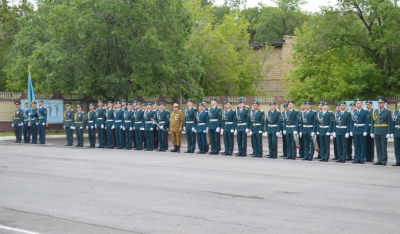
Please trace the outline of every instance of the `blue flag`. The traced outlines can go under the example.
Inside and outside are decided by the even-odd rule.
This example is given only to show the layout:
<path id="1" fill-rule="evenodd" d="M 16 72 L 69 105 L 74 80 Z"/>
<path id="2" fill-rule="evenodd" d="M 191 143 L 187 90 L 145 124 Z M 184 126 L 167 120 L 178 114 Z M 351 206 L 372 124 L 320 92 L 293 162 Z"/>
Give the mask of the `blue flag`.
<path id="1" fill-rule="evenodd" d="M 29 108 L 31 108 L 31 103 L 35 101 L 35 97 L 32 83 L 30 75 L 30 73 L 28 70 L 28 98 Z"/>

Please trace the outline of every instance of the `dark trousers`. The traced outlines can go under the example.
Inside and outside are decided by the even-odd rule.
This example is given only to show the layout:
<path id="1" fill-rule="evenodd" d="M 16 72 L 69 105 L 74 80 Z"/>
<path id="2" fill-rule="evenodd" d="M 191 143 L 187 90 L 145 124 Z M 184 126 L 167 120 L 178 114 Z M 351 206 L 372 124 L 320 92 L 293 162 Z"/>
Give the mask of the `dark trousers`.
<path id="1" fill-rule="evenodd" d="M 151 130 L 145 130 L 146 142 L 146 146 L 148 150 L 153 150 L 153 131 Z"/>
<path id="2" fill-rule="evenodd" d="M 21 142 L 22 140 L 22 131 L 21 126 L 18 126 L 18 124 L 14 124 L 14 129 L 16 140 L 16 142 Z"/>
<path id="3" fill-rule="evenodd" d="M 220 134 L 216 132 L 216 129 L 210 129 L 209 132 L 210 141 L 211 147 L 211 151 L 209 152 L 214 153 L 218 153 L 220 149 L 219 135 Z"/>
<path id="4" fill-rule="evenodd" d="M 188 150 L 189 152 L 193 152 L 195 151 L 196 139 L 196 133 L 195 133 L 190 129 L 186 128 L 186 134 L 187 138 Z"/>
<path id="5" fill-rule="evenodd" d="M 321 159 L 328 160 L 330 155 L 330 136 L 324 135 L 320 135 L 320 153 Z"/>
<path id="6" fill-rule="evenodd" d="M 168 131 L 164 130 L 158 130 L 159 145 L 159 149 L 162 151 L 165 151 L 166 150 L 166 146 L 168 141 Z"/>
<path id="7" fill-rule="evenodd" d="M 346 140 L 345 135 L 337 135 L 336 138 L 337 149 L 338 159 L 344 161 L 345 161 L 346 157 Z"/>
<path id="8" fill-rule="evenodd" d="M 400 137 L 394 137 L 394 144 L 395 152 L 396 164 L 400 165 Z"/>
<path id="9" fill-rule="evenodd" d="M 124 147 L 127 149 L 132 149 L 132 131 L 128 129 L 130 128 L 128 127 L 129 128 L 125 128 L 124 141 L 125 139 Z"/>
<path id="10" fill-rule="evenodd" d="M 37 133 L 38 135 L 37 131 L 37 127 L 36 123 L 31 123 L 32 138 L 32 142 L 30 143 L 36 144 L 37 142 L 37 135 L 38 137 Z"/>
<path id="11" fill-rule="evenodd" d="M 353 135 L 353 138 L 355 150 L 354 161 L 357 162 L 364 162 L 365 160 L 365 154 L 366 148 L 365 150 L 366 141 L 366 137 L 360 134 L 361 135 Z"/>
<path id="12" fill-rule="evenodd" d="M 139 128 L 138 130 L 134 129 L 133 129 L 132 133 L 131 137 L 132 135 L 133 148 L 137 148 L 136 145 L 136 131 L 139 131 Z"/>
<path id="13" fill-rule="evenodd" d="M 88 126 L 88 135 L 90 146 L 93 147 L 95 146 L 95 131 L 94 126 L 92 129 L 91 125 L 89 128 Z"/>
<path id="14" fill-rule="evenodd" d="M 346 149 L 346 158 L 350 160 L 352 159 L 353 152 L 352 148 L 353 142 L 353 136 L 348 136 L 350 137 L 346 139 L 347 146 Z"/>
<path id="15" fill-rule="evenodd" d="M 120 149 L 121 147 L 122 149 L 122 129 L 120 127 L 116 127 L 115 130 L 115 146 Z"/>
<path id="16" fill-rule="evenodd" d="M 299 137 L 299 147 L 300 145 L 299 151 L 299 155 L 300 157 L 304 157 L 304 137 Z"/>
<path id="17" fill-rule="evenodd" d="M 275 133 L 268 133 L 268 144 L 270 157 L 277 158 L 277 137 Z"/>
<path id="18" fill-rule="evenodd" d="M 318 135 L 316 135 L 317 142 L 318 148 L 319 149 L 321 148 L 320 140 L 320 136 Z M 317 158 L 321 158 L 320 151 L 320 150 L 318 150 Z"/>
<path id="19" fill-rule="evenodd" d="M 287 144 L 286 140 L 287 142 L 286 137 L 286 135 L 283 135 L 282 138 L 282 145 L 283 155 L 286 156 L 287 156 Z"/>
<path id="20" fill-rule="evenodd" d="M 287 153 L 287 157 L 292 159 L 296 157 L 297 150 L 295 140 L 294 142 L 294 137 L 293 133 L 287 133 L 286 136 Z"/>
<path id="21" fill-rule="evenodd" d="M 23 129 L 24 141 L 25 143 L 29 143 L 30 141 L 31 132 L 31 128 L 32 127 L 28 126 L 28 123 L 24 123 L 23 125 Z"/>
<path id="22" fill-rule="evenodd" d="M 304 143 L 304 158 L 307 159 L 313 159 L 315 149 L 314 148 L 313 140 L 311 136 L 311 134 L 303 134 L 302 136 Z"/>
<path id="23" fill-rule="evenodd" d="M 142 131 L 138 128 L 140 127 L 136 127 L 134 133 L 135 131 L 136 150 L 137 149 L 142 149 L 142 143 L 143 145 L 142 138 L 143 131 Z"/>
<path id="24" fill-rule="evenodd" d="M 374 140 L 369 133 L 366 137 L 366 161 L 374 161 Z"/>
<path id="25" fill-rule="evenodd" d="M 72 131 L 71 127 L 65 127 L 66 137 L 67 141 L 67 145 L 72 146 L 73 144 L 73 129 Z"/>
<path id="26" fill-rule="evenodd" d="M 247 134 L 245 130 L 240 130 L 242 131 L 237 131 L 237 135 L 238 151 L 239 155 L 244 156 L 246 156 L 247 150 Z"/>
<path id="27" fill-rule="evenodd" d="M 233 153 L 234 147 L 233 141 L 234 133 L 232 133 L 229 131 L 224 131 L 223 134 L 224 143 L 225 151 L 224 153 L 230 155 L 234 154 Z"/>
<path id="28" fill-rule="evenodd" d="M 333 138 L 334 146 L 334 159 L 337 160 L 339 159 L 338 154 L 337 143 L 337 139 L 335 138 Z"/>
<path id="29" fill-rule="evenodd" d="M 101 124 L 97 125 L 97 131 L 98 139 L 99 147 L 104 147 L 104 130 L 105 129 L 101 128 Z"/>
<path id="30" fill-rule="evenodd" d="M 381 162 L 386 164 L 388 160 L 387 149 L 387 139 L 385 134 L 381 134 L 383 135 L 375 135 L 375 139 L 376 145 L 377 154 L 378 162 Z"/>
<path id="31" fill-rule="evenodd" d="M 112 127 L 106 127 L 107 141 L 107 146 L 108 148 L 112 148 L 114 147 L 113 143 L 114 145 L 113 138 L 113 132 L 111 128 Z"/>
<path id="32" fill-rule="evenodd" d="M 158 128 L 157 126 L 153 126 L 153 145 L 155 149 L 158 149 L 159 145 L 159 137 L 158 133 L 160 131 L 156 129 Z"/>
<path id="33" fill-rule="evenodd" d="M 43 123 L 39 122 L 38 128 L 39 138 L 39 143 L 44 144 L 45 142 L 45 125 L 44 127 Z"/>
<path id="34" fill-rule="evenodd" d="M 206 144 L 207 146 L 206 137 L 206 133 L 202 132 L 197 132 L 197 139 L 199 151 L 202 153 L 205 153 L 206 151 Z"/>
<path id="35" fill-rule="evenodd" d="M 83 146 L 83 129 L 79 128 L 81 127 L 76 127 L 75 130 L 76 131 L 77 145 L 82 146 Z"/>
<path id="36" fill-rule="evenodd" d="M 253 148 L 254 156 L 258 157 L 262 157 L 263 150 L 262 149 L 262 133 L 257 132 L 259 131 L 254 131 L 251 136 Z"/>

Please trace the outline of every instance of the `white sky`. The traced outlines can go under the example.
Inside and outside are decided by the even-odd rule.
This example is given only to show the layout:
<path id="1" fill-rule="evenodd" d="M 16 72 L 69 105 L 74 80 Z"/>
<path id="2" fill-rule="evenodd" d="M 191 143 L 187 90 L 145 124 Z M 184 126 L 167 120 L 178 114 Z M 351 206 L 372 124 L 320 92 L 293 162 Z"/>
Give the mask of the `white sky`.
<path id="1" fill-rule="evenodd" d="M 320 6 L 324 6 L 333 5 L 337 3 L 337 0 L 305 0 L 308 2 L 302 8 L 303 10 L 311 12 L 318 12 L 320 8 Z M 257 6 L 259 2 L 261 2 L 266 5 L 273 6 L 277 6 L 270 0 L 247 0 L 246 8 L 251 7 Z M 219 5 L 223 4 L 224 0 L 215 0 L 215 4 Z"/>

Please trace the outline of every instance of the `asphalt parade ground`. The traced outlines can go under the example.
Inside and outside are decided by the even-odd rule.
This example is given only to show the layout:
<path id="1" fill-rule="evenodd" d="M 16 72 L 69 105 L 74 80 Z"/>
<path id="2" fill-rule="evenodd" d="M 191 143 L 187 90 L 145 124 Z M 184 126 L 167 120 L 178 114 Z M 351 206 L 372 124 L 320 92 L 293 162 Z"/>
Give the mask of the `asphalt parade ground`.
<path id="1" fill-rule="evenodd" d="M 370 163 L 358 164 L 311 161 L 274 159 L 266 159 L 268 139 L 264 138 L 264 158 L 252 158 L 249 138 L 248 156 L 244 158 L 234 156 L 186 154 L 185 140 L 180 153 L 89 148 L 65 147 L 64 139 L 48 139 L 46 145 L 14 144 L 10 141 L 0 140 L 0 233 L 50 234 L 67 233 L 85 233 L 96 234 L 113 233 L 164 234 L 237 234 L 342 233 L 355 234 L 400 233 L 400 167 L 391 167 L 394 162 L 393 143 L 389 143 L 389 161 L 387 166 L 374 166 Z"/>

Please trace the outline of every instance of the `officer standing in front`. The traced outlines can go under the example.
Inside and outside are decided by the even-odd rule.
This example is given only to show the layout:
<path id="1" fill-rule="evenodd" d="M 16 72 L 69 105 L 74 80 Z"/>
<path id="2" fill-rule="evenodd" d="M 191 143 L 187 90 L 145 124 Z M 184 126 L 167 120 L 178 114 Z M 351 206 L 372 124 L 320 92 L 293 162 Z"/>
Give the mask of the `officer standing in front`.
<path id="1" fill-rule="evenodd" d="M 113 101 L 108 101 L 108 106 L 106 112 L 106 130 L 107 148 L 110 149 L 114 148 L 114 142 L 113 131 L 115 127 L 114 124 L 114 116 Z"/>
<path id="2" fill-rule="evenodd" d="M 339 160 L 337 144 L 337 140 L 336 137 L 333 137 L 334 147 L 334 160 Z M 341 106 L 340 108 L 341 103 L 340 102 L 336 104 L 336 108 L 334 114 L 333 112 L 334 116 L 334 117 L 338 116 L 341 111 Z M 335 130 L 333 130 L 333 134 L 331 135 L 335 135 Z M 336 119 L 335 120 L 336 122 Z"/>
<path id="3" fill-rule="evenodd" d="M 253 110 L 252 110 L 250 115 L 251 121 L 251 137 L 254 155 L 254 156 L 251 157 L 262 158 L 263 151 L 262 144 L 262 133 L 264 128 L 265 114 L 263 110 L 259 108 L 259 101 L 257 100 L 253 102 Z"/>
<path id="4" fill-rule="evenodd" d="M 299 118 L 300 120 L 299 112 L 294 109 L 295 103 L 293 100 L 289 100 L 291 101 L 288 101 L 288 111 L 286 111 L 284 118 L 285 123 L 284 126 L 283 134 L 286 135 L 287 151 L 288 156 L 284 159 L 290 159 L 295 160 L 296 158 L 297 148 L 295 140 L 295 137 L 298 137 L 299 125 Z"/>
<path id="5" fill-rule="evenodd" d="M 318 109 L 317 114 L 323 111 L 323 106 L 324 102 L 322 101 L 321 100 L 318 104 Z M 320 149 L 320 137 L 317 133 L 316 137 L 317 141 L 318 149 Z M 321 159 L 320 152 L 320 150 L 318 150 L 317 158 L 316 156 L 314 159 Z M 317 124 L 317 129 L 318 127 L 318 122 Z"/>
<path id="6" fill-rule="evenodd" d="M 334 118 L 335 122 L 334 123 L 334 127 L 333 136 L 336 140 L 337 148 L 338 160 L 335 162 L 340 163 L 345 163 L 346 161 L 346 139 L 349 138 L 351 120 L 351 116 L 350 112 L 346 111 L 346 102 L 344 101 L 340 103 L 340 111 L 336 113 L 335 112 Z"/>
<path id="7" fill-rule="evenodd" d="M 328 162 L 330 155 L 330 138 L 332 131 L 333 133 L 334 118 L 333 114 L 329 111 L 329 106 L 327 102 L 323 102 L 323 111 L 317 113 L 318 123 L 318 129 L 317 134 L 319 134 L 320 138 L 320 143 L 321 159 L 318 161 L 324 162 Z"/>
<path id="8" fill-rule="evenodd" d="M 73 135 L 74 123 L 75 113 L 73 109 L 71 109 L 71 102 L 66 102 L 65 107 L 66 108 L 63 115 L 64 117 L 64 119 L 63 126 L 66 132 L 67 145 L 65 146 L 73 146 Z"/>
<path id="9" fill-rule="evenodd" d="M 165 109 L 166 105 L 166 103 L 162 102 L 160 102 L 159 109 L 157 113 L 158 128 L 159 128 L 158 132 L 159 142 L 159 147 L 158 151 L 163 152 L 165 153 L 168 140 L 168 131 L 170 123 L 170 113 L 169 111 Z"/>
<path id="10" fill-rule="evenodd" d="M 194 126 L 195 117 L 197 112 L 197 109 L 193 108 L 193 101 L 192 99 L 188 99 L 187 102 L 187 108 L 185 111 L 185 117 L 184 130 L 186 133 L 187 138 L 187 142 L 188 146 L 187 151 L 184 152 L 187 153 L 194 153 L 195 149 L 196 141 L 196 133 L 192 131 L 192 129 Z"/>
<path id="11" fill-rule="evenodd" d="M 142 104 L 141 102 L 137 102 L 137 105 L 136 110 L 134 113 L 134 119 L 135 123 L 134 127 L 136 146 L 136 150 L 142 150 L 143 148 L 143 144 L 144 118 L 144 113 L 142 109 Z"/>
<path id="12" fill-rule="evenodd" d="M 128 102 L 126 111 L 124 111 L 123 122 L 124 137 L 125 143 L 124 145 L 126 150 L 131 150 L 132 148 L 132 137 L 133 129 L 134 117 L 134 113 L 132 110 L 132 103 L 129 103 Z"/>
<path id="13" fill-rule="evenodd" d="M 237 156 L 244 157 L 246 157 L 247 151 L 247 133 L 250 132 L 250 114 L 249 110 L 244 104 L 244 98 L 240 98 L 238 99 L 239 105 L 236 112 L 237 122 L 235 129 L 235 132 L 237 136 L 238 149 L 238 153 Z"/>
<path id="14" fill-rule="evenodd" d="M 152 110 L 152 103 L 149 102 L 146 107 L 146 111 L 144 112 L 145 128 L 144 128 L 147 150 L 148 151 L 153 151 L 154 144 L 153 127 L 153 120 L 156 120 L 157 118 L 156 112 Z"/>
<path id="15" fill-rule="evenodd" d="M 192 129 L 193 132 L 196 132 L 197 136 L 197 141 L 199 150 L 198 154 L 206 154 L 206 148 L 207 144 L 206 135 L 208 131 L 208 123 L 209 119 L 207 111 L 205 109 L 204 103 L 200 103 L 198 107 L 198 111 L 196 114 L 196 118 L 194 127 Z"/>
<path id="16" fill-rule="evenodd" d="M 24 119 L 24 113 L 22 109 L 21 110 L 21 105 L 20 101 L 15 101 L 14 103 L 16 108 L 14 112 L 13 117 L 12 126 L 14 129 L 16 140 L 14 143 L 21 143 L 22 141 L 22 127 Z"/>
<path id="17" fill-rule="evenodd" d="M 372 109 L 373 111 L 372 105 L 372 101 L 368 100 L 367 102 L 366 100 L 366 109 L 369 113 L 370 117 L 370 121 L 369 125 L 366 138 L 366 162 L 374 162 L 374 140 L 371 136 L 371 131 L 370 133 L 372 118 Z"/>
<path id="18" fill-rule="evenodd" d="M 220 108 L 217 105 L 217 100 L 214 96 L 211 99 L 211 107 L 208 111 L 209 119 L 209 123 L 208 128 L 211 147 L 210 153 L 208 154 L 213 154 L 217 155 L 219 153 L 220 149 L 220 131 L 222 122 L 221 120 L 222 116 L 222 112 Z"/>
<path id="19" fill-rule="evenodd" d="M 28 114 L 29 112 L 29 103 L 27 102 L 25 102 L 25 109 L 23 114 L 24 118 L 23 127 L 24 143 L 30 143 L 31 131 L 30 122 L 30 118 Z"/>
<path id="20" fill-rule="evenodd" d="M 38 116 L 38 120 L 39 144 L 45 144 L 45 128 L 47 121 L 47 109 L 44 107 L 43 102 L 44 104 L 43 100 L 41 100 L 39 101 Z"/>
<path id="21" fill-rule="evenodd" d="M 32 134 L 32 144 L 37 144 L 38 132 L 38 114 L 38 110 L 36 106 L 37 103 L 34 101 L 33 103 L 32 101 L 31 107 L 28 114 L 31 120 L 30 119 L 30 123 Z"/>
<path id="22" fill-rule="evenodd" d="M 93 103 L 90 103 L 89 106 L 89 111 L 87 115 L 87 123 L 86 128 L 88 132 L 88 136 L 90 145 L 87 147 L 91 148 L 95 148 L 95 129 L 96 113 L 94 110 L 94 106 Z"/>
<path id="23" fill-rule="evenodd" d="M 170 127 L 172 142 L 174 146 L 174 149 L 169 152 L 176 152 L 180 153 L 181 141 L 182 129 L 183 131 L 184 116 L 182 112 L 181 112 L 179 108 L 179 104 L 175 103 L 173 105 L 173 111 L 171 112 L 170 119 Z"/>
<path id="24" fill-rule="evenodd" d="M 281 136 L 281 125 L 282 118 L 281 114 L 276 108 L 276 103 L 277 102 L 273 101 L 269 103 L 270 109 L 267 113 L 266 115 L 265 126 L 265 135 L 268 139 L 268 143 L 269 153 L 268 159 L 269 158 L 277 159 L 277 153 L 278 137 Z"/>
<path id="25" fill-rule="evenodd" d="M 387 99 L 383 97 L 377 97 L 378 105 L 378 109 L 374 109 L 372 113 L 371 132 L 371 138 L 375 138 L 377 155 L 378 161 L 372 165 L 381 165 L 386 166 L 388 160 L 387 147 L 387 139 L 391 137 L 391 124 L 392 120 L 391 111 L 385 108 L 386 102 L 387 104 Z"/>
<path id="26" fill-rule="evenodd" d="M 98 148 L 104 148 L 105 142 L 104 135 L 105 137 L 105 125 L 106 115 L 106 111 L 103 106 L 103 100 L 99 99 L 101 100 L 98 100 L 98 107 L 95 114 L 96 118 L 95 123 L 95 127 L 97 131 L 98 144 L 99 144 Z"/>
<path id="27" fill-rule="evenodd" d="M 298 137 L 299 143 L 299 154 L 298 158 L 304 158 L 304 139 L 299 133 L 299 139 Z M 299 113 L 300 118 L 299 119 L 299 130 L 300 130 L 302 125 L 303 125 L 302 121 L 303 119 L 301 118 L 303 115 L 305 111 L 305 102 L 302 102 L 300 108 L 301 111 Z"/>
<path id="28" fill-rule="evenodd" d="M 346 146 L 347 144 L 346 151 L 346 160 L 351 161 L 353 160 L 352 153 L 353 155 L 353 137 L 351 134 L 346 140 Z M 350 114 L 353 119 L 353 117 L 354 111 L 356 107 L 356 106 L 354 102 L 353 102 L 349 104 L 350 108 Z M 351 123 L 350 129 L 352 128 L 352 124 Z"/>
<path id="29" fill-rule="evenodd" d="M 75 147 L 83 147 L 83 141 L 84 143 L 83 137 L 83 133 L 84 129 L 83 129 L 85 121 L 86 121 L 86 116 L 84 112 L 82 110 L 82 106 L 81 104 L 77 104 L 76 108 L 77 108 L 74 119 L 74 127 L 76 132 L 77 144 Z"/>
<path id="30" fill-rule="evenodd" d="M 283 105 L 283 112 L 281 112 L 282 119 L 281 124 L 281 129 L 283 132 L 284 126 L 287 123 L 285 122 L 287 115 L 288 108 L 288 104 L 286 101 Z M 285 133 L 282 137 L 282 149 L 283 155 L 279 156 L 282 157 L 287 157 L 287 149 L 286 136 Z"/>
<path id="31" fill-rule="evenodd" d="M 363 102 L 361 99 L 357 99 L 356 102 L 356 108 L 353 112 L 351 125 L 350 134 L 353 138 L 355 150 L 354 161 L 353 163 L 359 163 L 364 164 L 365 158 L 365 154 L 366 148 L 365 150 L 367 131 L 370 121 L 369 116 L 369 112 L 362 108 Z"/>
<path id="32" fill-rule="evenodd" d="M 398 100 L 397 103 L 397 110 L 393 112 L 393 118 L 392 116 L 393 121 L 391 127 L 392 125 L 392 132 L 391 137 L 394 138 L 394 145 L 396 162 L 393 166 L 400 166 L 400 100 Z"/>
<path id="33" fill-rule="evenodd" d="M 119 100 L 117 103 L 116 101 L 116 106 L 114 112 L 114 124 L 113 126 L 115 130 L 115 149 L 123 149 L 123 122 L 124 112 L 121 108 L 121 103 Z"/>
<path id="34" fill-rule="evenodd" d="M 317 130 L 317 121 L 316 112 L 314 112 L 311 108 L 311 101 L 306 101 L 305 103 L 304 101 L 305 108 L 304 112 L 301 115 L 301 123 L 302 123 L 300 131 L 300 135 L 301 135 L 303 139 L 304 151 L 304 160 L 312 161 L 313 160 L 315 148 L 314 147 L 313 138 L 315 137 L 315 133 Z"/>
<path id="35" fill-rule="evenodd" d="M 234 138 L 233 140 L 237 119 L 236 115 L 237 115 L 236 111 L 231 108 L 232 106 L 232 102 L 230 101 L 226 101 L 226 110 L 223 111 L 222 120 L 223 123 L 222 126 L 221 132 L 223 135 L 225 149 L 225 152 L 220 154 L 232 156 L 234 148 Z"/>

